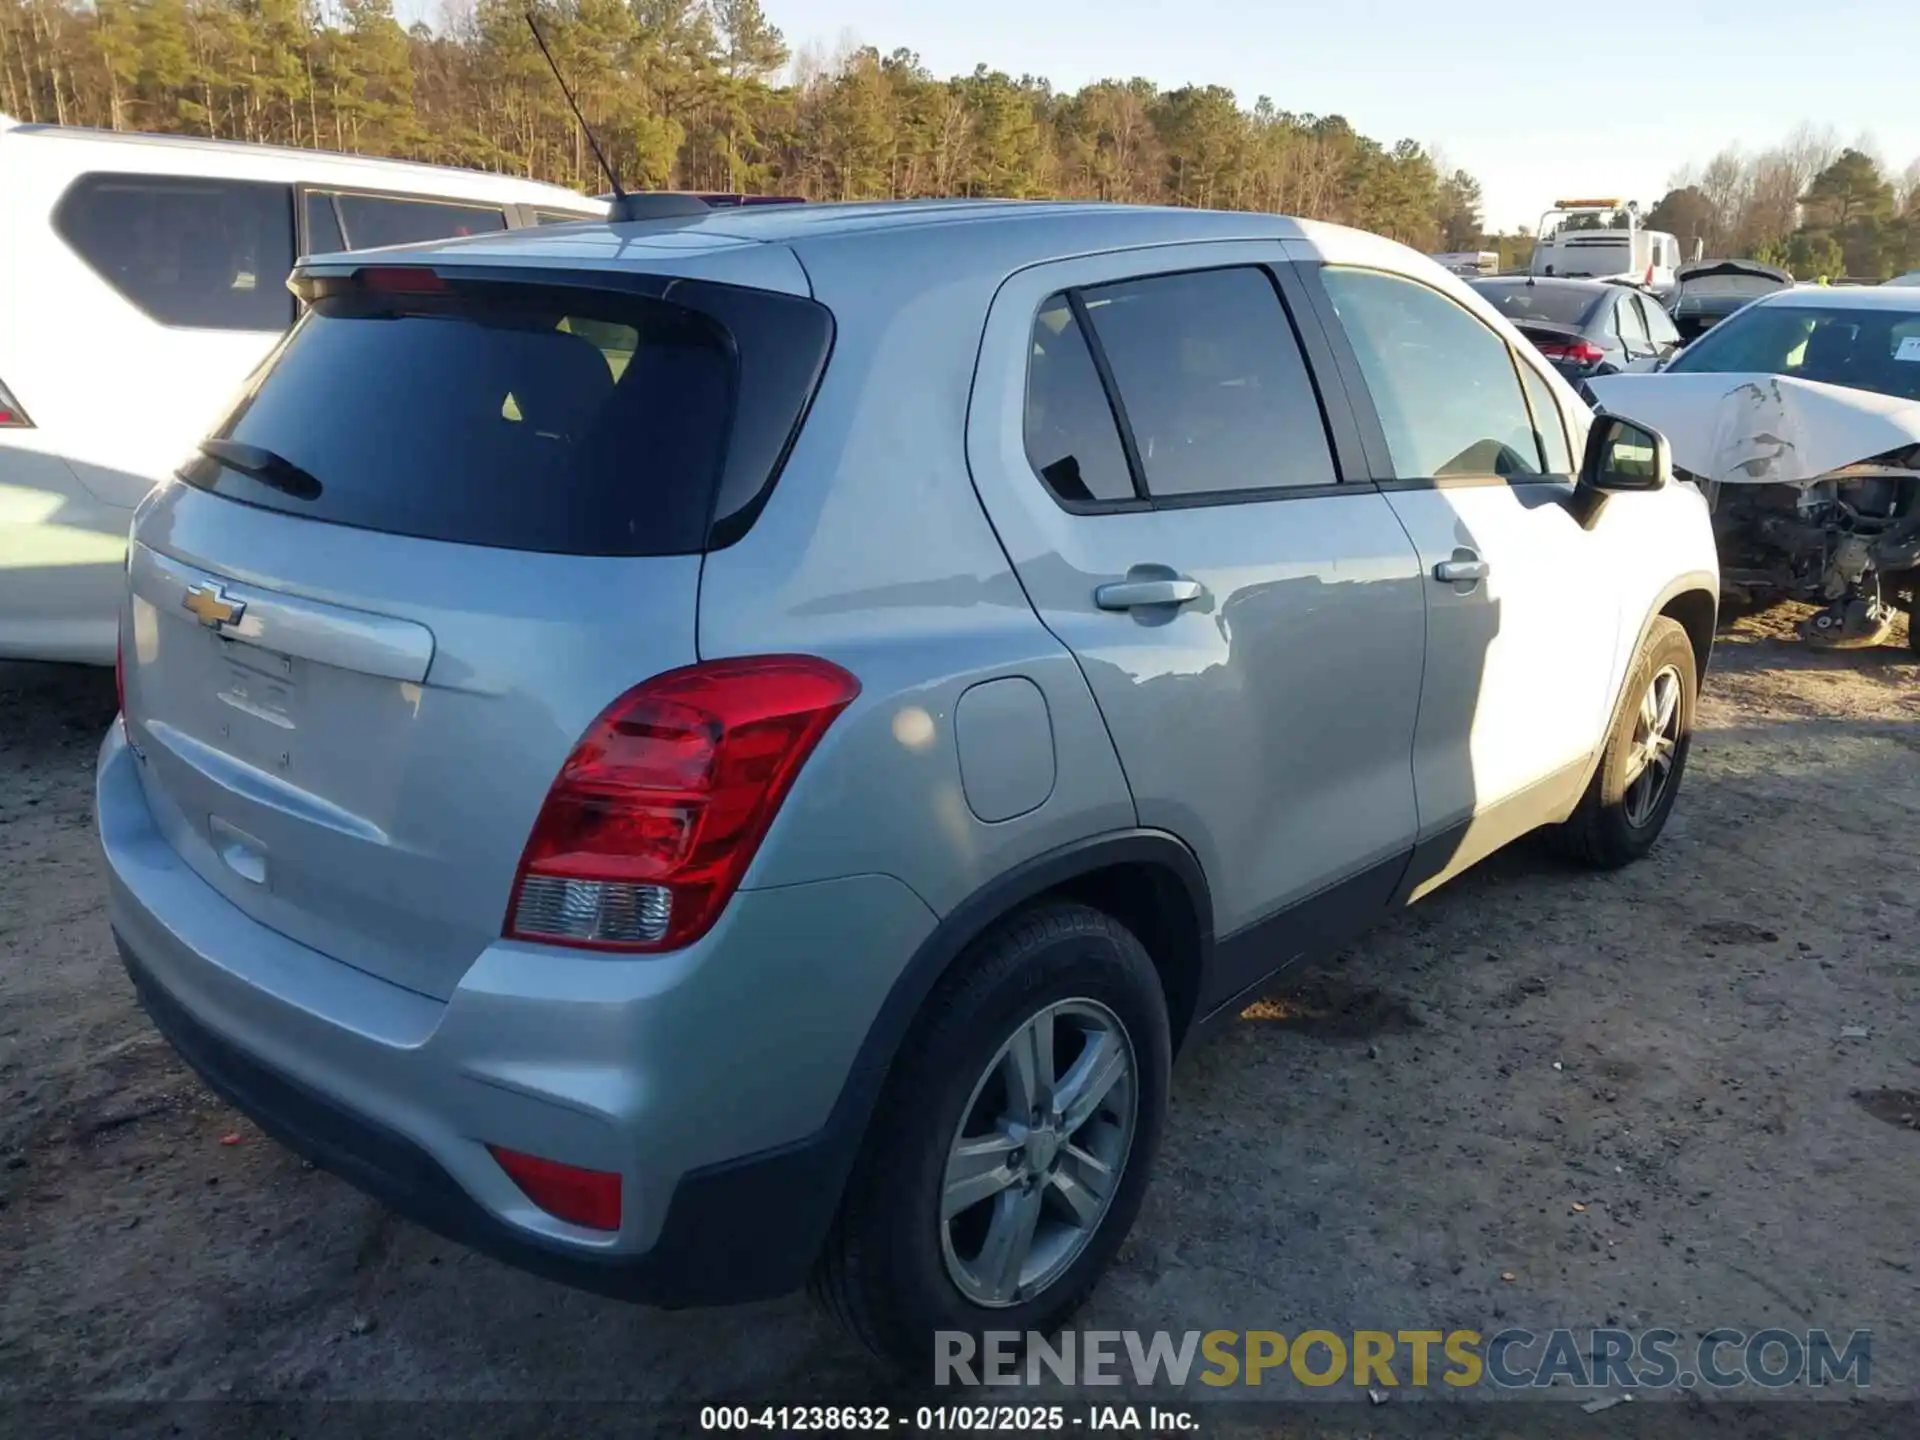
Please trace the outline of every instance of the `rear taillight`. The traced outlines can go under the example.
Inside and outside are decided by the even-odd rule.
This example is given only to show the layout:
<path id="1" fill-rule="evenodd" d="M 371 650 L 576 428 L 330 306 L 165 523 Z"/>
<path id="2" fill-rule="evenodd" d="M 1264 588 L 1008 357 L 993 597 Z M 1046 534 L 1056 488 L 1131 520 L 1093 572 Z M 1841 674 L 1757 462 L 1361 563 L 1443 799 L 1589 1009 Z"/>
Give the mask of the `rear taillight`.
<path id="1" fill-rule="evenodd" d="M 1605 351 L 1599 346 L 1590 341 L 1582 339 L 1564 342 L 1542 341 L 1537 343 L 1537 347 L 1542 355 L 1551 360 L 1583 365 L 1597 364 L 1605 358 Z"/>
<path id="2" fill-rule="evenodd" d="M 836 665 L 804 655 L 724 659 L 662 674 L 626 693 L 600 714 L 574 749 L 551 788 L 527 842 L 508 907 L 505 932 L 509 938 L 603 949 L 658 952 L 685 946 L 708 931 L 732 895 L 798 772 L 833 720 L 859 693 L 858 681 Z"/>
<path id="3" fill-rule="evenodd" d="M 489 1144 L 488 1151 L 526 1196 L 543 1211 L 574 1224 L 602 1231 L 616 1231 L 620 1228 L 622 1203 L 620 1174 L 589 1170 Z"/>
<path id="4" fill-rule="evenodd" d="M 23 429 L 34 428 L 32 422 L 4 384 L 0 384 L 0 428 L 12 428 Z"/>

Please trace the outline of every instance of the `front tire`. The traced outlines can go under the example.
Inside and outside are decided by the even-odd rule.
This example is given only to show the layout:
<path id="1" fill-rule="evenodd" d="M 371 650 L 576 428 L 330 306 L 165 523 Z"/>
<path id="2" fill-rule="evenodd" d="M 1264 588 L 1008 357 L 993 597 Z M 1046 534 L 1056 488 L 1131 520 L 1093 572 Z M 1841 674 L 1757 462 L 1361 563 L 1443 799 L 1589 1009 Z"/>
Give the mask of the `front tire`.
<path id="1" fill-rule="evenodd" d="M 1032 1331 L 1052 1333 L 1084 1302 L 1137 1216 L 1165 1121 L 1171 1038 L 1164 993 L 1151 959 L 1134 935 L 1111 916 L 1081 905 L 1055 902 L 1016 915 L 981 938 L 931 998 L 901 1049 L 809 1288 L 842 1329 L 877 1355 L 913 1370 L 933 1362 L 935 1332 Z"/>
<path id="2" fill-rule="evenodd" d="M 1557 833 L 1563 849 L 1578 862 L 1597 869 L 1617 869 L 1643 857 L 1655 844 L 1668 818 L 1679 789 L 1692 737 L 1698 684 L 1695 653 L 1685 628 L 1669 616 L 1656 617 L 1629 670 L 1621 701 L 1593 779 L 1577 810 Z"/>

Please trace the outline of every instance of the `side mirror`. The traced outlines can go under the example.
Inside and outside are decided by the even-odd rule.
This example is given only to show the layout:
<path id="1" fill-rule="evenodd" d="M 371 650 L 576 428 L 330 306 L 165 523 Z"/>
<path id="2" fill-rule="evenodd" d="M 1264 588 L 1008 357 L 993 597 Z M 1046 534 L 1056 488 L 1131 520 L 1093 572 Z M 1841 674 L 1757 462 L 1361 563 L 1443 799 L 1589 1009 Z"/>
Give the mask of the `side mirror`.
<path id="1" fill-rule="evenodd" d="M 1617 416 L 1598 411 L 1590 429 L 1578 483 L 1572 500 L 1573 512 L 1583 528 L 1592 528 L 1612 494 L 1660 489 L 1672 480 L 1671 452 L 1665 438 L 1653 430 Z"/>
<path id="2" fill-rule="evenodd" d="M 1590 429 L 1579 480 L 1580 488 L 1601 494 L 1662 489 L 1672 478 L 1672 461 L 1667 439 L 1649 428 L 1617 416 L 1598 413 Z"/>

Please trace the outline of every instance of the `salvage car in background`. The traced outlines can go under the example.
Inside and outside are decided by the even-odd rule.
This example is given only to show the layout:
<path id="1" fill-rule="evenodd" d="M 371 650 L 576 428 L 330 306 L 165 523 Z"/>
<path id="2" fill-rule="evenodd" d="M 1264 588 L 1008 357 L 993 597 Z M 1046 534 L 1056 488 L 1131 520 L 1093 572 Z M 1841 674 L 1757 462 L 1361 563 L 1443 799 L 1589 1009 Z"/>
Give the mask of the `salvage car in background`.
<path id="1" fill-rule="evenodd" d="M 1675 289 L 1666 306 L 1684 343 L 1690 343 L 1753 300 L 1779 290 L 1791 288 L 1795 282 L 1787 271 L 1751 260 L 1729 259 L 1700 262 L 1683 267 L 1677 274 Z"/>
<path id="2" fill-rule="evenodd" d="M 1599 377 L 1588 384 L 1602 408 L 1644 419 L 1670 437 L 1676 466 L 1704 482 L 1712 503 L 1725 587 L 1746 599 L 1797 598 L 1824 606 L 1801 629 L 1807 639 L 1837 648 L 1866 648 L 1884 642 L 1900 607 L 1912 613 L 1920 599 L 1920 289 L 1909 287 L 1801 288 L 1778 290 L 1749 303 L 1681 353 L 1659 374 Z M 1909 644 L 1920 654 L 1920 639 L 1909 624 Z"/>
<path id="3" fill-rule="evenodd" d="M 1638 288 L 1605 281 L 1548 279 L 1528 275 L 1469 279 L 1470 286 L 1497 309 L 1576 387 L 1590 376 L 1617 373 L 1637 364 L 1658 364 L 1678 348 L 1681 337 L 1657 299 Z"/>

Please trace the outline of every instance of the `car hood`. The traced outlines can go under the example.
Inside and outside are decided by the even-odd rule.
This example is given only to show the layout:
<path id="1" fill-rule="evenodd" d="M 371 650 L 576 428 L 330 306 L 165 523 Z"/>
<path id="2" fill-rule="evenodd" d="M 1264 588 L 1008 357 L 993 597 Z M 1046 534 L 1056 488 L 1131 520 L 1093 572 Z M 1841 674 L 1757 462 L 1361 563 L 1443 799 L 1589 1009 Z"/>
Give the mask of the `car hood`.
<path id="1" fill-rule="evenodd" d="M 1867 391 L 1764 373 L 1653 373 L 1596 377 L 1586 382 L 1599 408 L 1656 429 L 1668 438 L 1675 465 L 1705 480 L 1736 484 L 1807 484 L 1861 463 L 1920 446 L 1920 403 Z"/>

